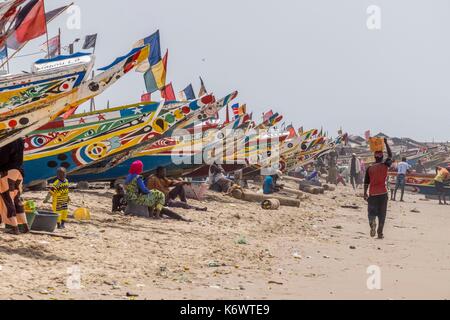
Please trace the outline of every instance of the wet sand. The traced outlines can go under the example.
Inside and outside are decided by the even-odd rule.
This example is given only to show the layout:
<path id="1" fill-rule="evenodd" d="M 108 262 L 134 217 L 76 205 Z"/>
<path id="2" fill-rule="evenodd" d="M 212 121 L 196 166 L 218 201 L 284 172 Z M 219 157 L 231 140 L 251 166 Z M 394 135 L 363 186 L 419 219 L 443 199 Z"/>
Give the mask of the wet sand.
<path id="1" fill-rule="evenodd" d="M 417 195 L 407 195 L 405 203 L 391 203 L 386 230 L 386 239 L 382 241 L 369 238 L 365 202 L 350 189 L 341 187 L 337 191 L 318 196 L 312 196 L 303 202 L 301 208 L 282 207 L 279 211 L 264 211 L 257 204 L 242 202 L 211 192 L 205 202 L 193 204 L 208 205 L 208 213 L 177 210 L 195 222 L 186 223 L 167 220 L 157 221 L 110 214 L 112 190 L 101 190 L 72 193 L 72 210 L 84 205 L 90 208 L 93 221 L 81 223 L 72 221 L 61 234 L 77 237 L 72 240 L 44 236 L 28 235 L 16 237 L 0 232 L 0 299 L 293 299 L 450 299 L 450 207 L 442 207 Z M 379 267 L 381 272 L 381 290 L 369 290 L 367 286 L 367 268 L 373 265 Z M 69 274 L 67 269 L 75 267 L 80 269 L 81 289 L 69 289 L 66 284 L 76 284 L 77 275 Z M 24 198 L 37 200 L 41 208 L 46 192 L 27 192 Z M 342 209 L 341 205 L 358 205 L 360 209 Z"/>

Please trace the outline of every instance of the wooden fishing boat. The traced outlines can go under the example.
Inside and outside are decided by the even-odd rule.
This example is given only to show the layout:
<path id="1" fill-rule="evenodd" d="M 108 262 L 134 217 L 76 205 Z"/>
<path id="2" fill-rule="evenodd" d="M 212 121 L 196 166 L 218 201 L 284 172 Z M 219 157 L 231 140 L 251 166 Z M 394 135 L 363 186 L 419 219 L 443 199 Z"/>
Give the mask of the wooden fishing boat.
<path id="1" fill-rule="evenodd" d="M 26 153 L 24 165 L 30 167 L 30 175 L 26 180 L 27 185 L 32 185 L 44 182 L 54 177 L 56 168 L 61 166 L 71 172 L 92 166 L 94 171 L 100 171 L 94 166 L 102 161 L 106 161 L 115 155 L 122 157 L 126 156 L 129 151 L 154 142 L 188 118 L 203 112 L 203 108 L 213 102 L 213 97 L 209 95 L 171 111 L 163 110 L 163 103 L 144 103 L 125 108 L 127 112 L 134 112 L 139 118 L 131 117 L 122 118 L 122 114 L 117 118 L 111 120 L 103 119 L 93 123 L 89 123 L 89 117 L 94 119 L 102 115 L 98 113 L 78 116 L 68 119 L 68 124 L 78 121 L 82 123 L 75 127 L 70 126 L 64 130 L 59 130 L 54 128 L 47 130 L 47 135 L 40 132 L 30 138 L 27 147 L 37 140 L 43 141 L 51 140 L 36 150 Z M 45 169 L 37 171 L 31 169 L 37 166 Z M 102 163 L 100 168 L 104 167 Z"/>
<path id="2" fill-rule="evenodd" d="M 406 188 L 411 191 L 416 193 L 419 194 L 427 196 L 438 196 L 438 194 L 435 186 L 434 183 L 432 185 L 412 184 L 407 183 Z M 450 198 L 450 186 L 447 185 L 444 190 L 445 190 L 445 195 Z"/>
<path id="3" fill-rule="evenodd" d="M 89 166 L 70 175 L 70 180 L 75 182 L 84 181 L 114 181 L 125 177 L 128 173 L 131 164 L 137 160 L 141 160 L 144 164 L 145 174 L 149 174 L 159 166 L 168 167 L 170 173 L 176 171 L 178 175 L 186 175 L 200 166 L 204 166 L 203 162 L 198 162 L 198 157 L 203 155 L 204 148 L 211 144 L 223 139 L 227 131 L 234 123 L 219 130 L 207 130 L 199 129 L 196 135 L 192 129 L 183 130 L 186 126 L 190 126 L 193 122 L 189 120 L 180 124 L 175 132 L 173 132 L 173 137 L 167 137 L 160 140 L 137 151 L 134 151 L 132 156 L 104 170 L 102 169 L 107 163 L 99 163 L 93 166 Z M 219 110 L 237 96 L 237 91 L 214 103 L 213 110 L 210 105 L 205 109 L 209 110 L 205 115 L 205 111 L 194 117 L 197 119 L 207 119 L 212 115 L 216 115 Z M 209 128 L 208 124 L 204 129 Z"/>
<path id="4" fill-rule="evenodd" d="M 4 144 L 7 137 L 14 135 L 44 118 L 50 120 L 50 117 L 46 114 L 48 110 L 47 107 L 57 100 L 67 97 L 76 92 L 90 72 L 94 63 L 94 60 L 91 55 L 75 55 L 59 61 L 66 66 L 50 69 L 42 68 L 35 68 L 42 63 L 36 62 L 34 71 L 30 74 L 26 74 L 11 76 L 0 77 L 0 146 Z M 53 114 L 58 115 L 64 111 L 64 105 L 58 110 L 53 111 Z"/>
<path id="5" fill-rule="evenodd" d="M 26 136 L 62 114 L 77 107 L 83 103 L 102 93 L 126 74 L 148 58 L 149 52 L 149 46 L 134 49 L 126 55 L 118 58 L 111 64 L 99 70 L 104 71 L 92 79 L 86 79 L 86 75 L 92 67 L 93 57 L 87 54 L 76 54 L 68 56 L 60 56 L 53 59 L 40 60 L 36 62 L 34 72 L 30 75 L 8 77 L 0 82 L 0 147 L 5 145 L 15 140 Z"/>

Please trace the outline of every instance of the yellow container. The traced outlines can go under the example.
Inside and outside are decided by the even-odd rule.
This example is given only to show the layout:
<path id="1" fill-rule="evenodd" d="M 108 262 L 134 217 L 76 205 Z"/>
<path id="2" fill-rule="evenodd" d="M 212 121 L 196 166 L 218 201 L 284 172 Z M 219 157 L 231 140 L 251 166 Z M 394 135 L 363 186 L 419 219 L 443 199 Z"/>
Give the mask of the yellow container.
<path id="1" fill-rule="evenodd" d="M 384 139 L 382 138 L 370 138 L 369 141 L 370 148 L 371 152 L 384 152 L 385 145 L 384 143 Z"/>
<path id="2" fill-rule="evenodd" d="M 75 220 L 80 221 L 87 221 L 91 220 L 91 217 L 90 212 L 88 209 L 84 208 L 79 208 L 74 212 L 74 216 Z"/>

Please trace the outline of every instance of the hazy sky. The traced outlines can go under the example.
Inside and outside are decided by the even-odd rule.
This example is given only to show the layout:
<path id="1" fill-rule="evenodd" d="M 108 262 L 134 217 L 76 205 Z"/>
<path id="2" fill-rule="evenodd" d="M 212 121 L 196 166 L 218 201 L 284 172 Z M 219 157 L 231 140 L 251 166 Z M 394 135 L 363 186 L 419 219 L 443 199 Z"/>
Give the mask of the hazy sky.
<path id="1" fill-rule="evenodd" d="M 181 90 L 192 81 L 197 92 L 199 87 L 198 77 L 202 75 L 208 88 L 220 97 L 236 89 L 240 92 L 239 101 L 246 102 L 258 118 L 263 111 L 273 109 L 283 114 L 289 123 L 307 128 L 322 126 L 333 134 L 341 126 L 349 132 L 361 134 L 370 128 L 373 132 L 382 131 L 390 135 L 407 136 L 424 140 L 450 140 L 450 1 L 446 0 L 228 0 L 126 0 L 74 0 L 81 9 L 81 30 L 68 30 L 66 26 L 67 15 L 63 15 L 50 25 L 50 36 L 56 35 L 58 26 L 62 28 L 63 44 L 90 33 L 99 33 L 97 52 L 97 68 L 109 64 L 114 58 L 127 52 L 136 41 L 160 29 L 163 50 L 169 49 L 169 81 L 173 81 L 176 92 Z M 107 99 L 114 106 L 136 102 L 145 89 L 141 73 L 131 73 L 97 99 L 97 107 L 105 107 Z M 381 7 L 381 30 L 372 31 L 367 28 L 367 9 L 371 4 Z M 13 71 L 28 70 L 32 60 L 28 57 L 13 60 Z M 29 45 L 22 53 L 33 53 L 46 39 L 40 38 Z M 47 11 L 71 1 L 46 0 Z"/>

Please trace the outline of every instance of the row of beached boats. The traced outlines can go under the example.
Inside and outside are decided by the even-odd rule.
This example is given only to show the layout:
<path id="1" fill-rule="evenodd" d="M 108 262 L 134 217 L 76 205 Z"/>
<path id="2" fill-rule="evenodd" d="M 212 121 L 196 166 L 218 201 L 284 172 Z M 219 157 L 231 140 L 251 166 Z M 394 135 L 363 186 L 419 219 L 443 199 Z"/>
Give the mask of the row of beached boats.
<path id="1" fill-rule="evenodd" d="M 75 115 L 78 106 L 103 93 L 116 82 L 148 60 L 152 48 L 147 44 L 133 49 L 104 68 L 94 77 L 90 77 L 95 61 L 94 54 L 79 53 L 38 60 L 33 65 L 31 72 L 0 77 L 0 148 L 22 137 L 25 141 L 25 181 L 28 186 L 40 185 L 54 178 L 57 168 L 64 167 L 70 174 L 70 181 L 115 181 L 126 176 L 131 163 L 138 159 L 142 160 L 148 173 L 160 166 L 168 167 L 169 173 L 186 176 L 204 176 L 208 174 L 208 166 L 213 163 L 223 163 L 229 171 L 245 168 L 251 173 L 265 168 L 290 170 L 299 165 L 305 165 L 332 151 L 345 140 L 344 134 L 333 140 L 316 131 L 296 131 L 291 127 L 285 130 L 275 129 L 283 118 L 278 114 L 272 114 L 257 125 L 246 111 L 220 124 L 218 113 L 236 100 L 238 93 L 233 92 L 219 100 L 211 93 L 189 101 L 176 101 L 144 102 Z M 26 1 L 13 0 L 0 5 L 0 21 L 14 18 L 9 9 L 14 8 L 16 13 Z M 0 40 L 7 35 L 2 34 Z"/>

